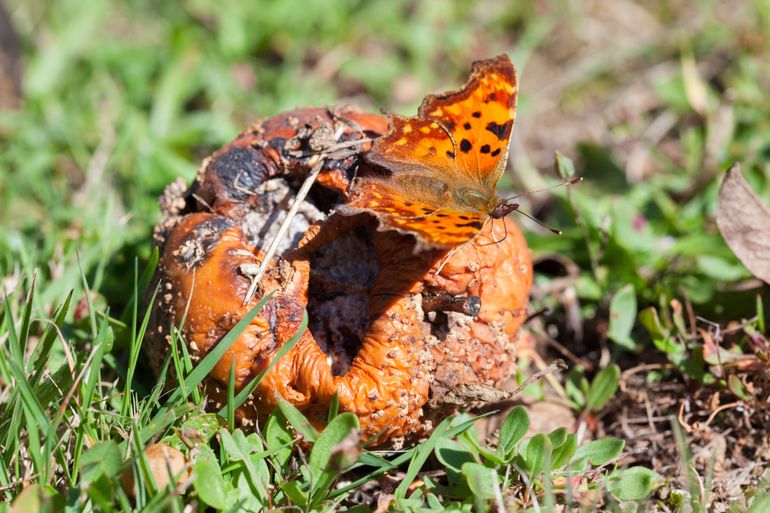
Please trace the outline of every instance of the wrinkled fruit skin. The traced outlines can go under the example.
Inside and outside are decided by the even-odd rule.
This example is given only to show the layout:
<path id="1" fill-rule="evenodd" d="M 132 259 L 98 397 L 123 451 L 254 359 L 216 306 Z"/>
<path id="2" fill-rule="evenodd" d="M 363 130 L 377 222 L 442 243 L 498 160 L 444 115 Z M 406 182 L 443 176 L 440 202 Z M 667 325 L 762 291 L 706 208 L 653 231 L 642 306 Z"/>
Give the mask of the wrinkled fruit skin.
<path id="1" fill-rule="evenodd" d="M 235 140 L 204 161 L 192 187 L 172 183 L 161 200 L 165 216 L 154 234 L 162 256 L 152 291 L 159 287 L 153 312 L 149 350 L 157 371 L 169 346 L 169 329 L 184 317 L 183 334 L 194 362 L 203 357 L 266 293 L 273 296 L 211 372 L 205 386 L 213 408 L 223 405 L 231 362 L 235 365 L 236 390 L 241 388 L 268 365 L 282 345 L 298 332 L 306 308 L 310 324 L 295 347 L 275 365 L 237 414 L 244 427 L 272 411 L 281 397 L 298 407 L 316 427 L 323 428 L 333 396 L 338 395 L 340 410 L 359 415 L 362 439 L 375 438 L 375 446 L 392 447 L 429 432 L 437 418 L 485 400 L 483 391 L 502 386 L 515 371 L 515 338 L 524 318 L 532 276 L 530 255 L 523 236 L 511 220 L 488 223 L 480 237 L 449 254 L 444 249 L 415 253 L 413 237 L 380 230 L 371 216 L 344 217 L 333 213 L 334 207 L 345 200 L 345 193 L 368 143 L 359 145 L 360 151 L 330 158 L 291 225 L 286 242 L 268 267 L 250 304 L 242 304 L 254 272 L 296 191 L 316 161 L 312 149 L 337 134 L 336 142 L 376 137 L 387 131 L 387 118 L 344 108 L 333 112 L 326 109 L 302 109 L 256 123 Z M 448 305 L 465 301 L 473 317 Z"/>

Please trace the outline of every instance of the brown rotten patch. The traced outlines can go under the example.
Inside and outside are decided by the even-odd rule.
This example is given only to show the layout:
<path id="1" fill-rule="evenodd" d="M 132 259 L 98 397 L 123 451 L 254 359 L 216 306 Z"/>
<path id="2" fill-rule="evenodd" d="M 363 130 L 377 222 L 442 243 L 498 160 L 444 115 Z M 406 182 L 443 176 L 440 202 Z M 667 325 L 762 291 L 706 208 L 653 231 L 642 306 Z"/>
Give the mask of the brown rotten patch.
<path id="1" fill-rule="evenodd" d="M 300 408 L 315 426 L 322 427 L 334 394 L 339 397 L 340 410 L 358 414 L 363 440 L 375 436 L 377 445 L 390 446 L 429 432 L 435 419 L 484 396 L 477 391 L 499 386 L 514 375 L 516 333 L 523 321 L 533 272 L 527 245 L 513 221 L 490 222 L 478 238 L 448 253 L 446 249 L 415 252 L 414 237 L 379 229 L 373 216 L 338 216 L 333 210 L 345 200 L 348 186 L 369 145 L 366 141 L 387 131 L 386 117 L 345 110 L 303 109 L 259 122 L 203 162 L 193 186 L 172 183 L 161 200 L 165 217 L 154 233 L 162 255 L 156 279 L 160 291 L 154 308 L 149 348 L 152 363 L 157 370 L 167 349 L 169 328 L 184 319 L 183 334 L 194 360 L 200 359 L 268 292 L 274 295 L 212 371 L 205 385 L 213 407 L 224 400 L 230 365 L 234 361 L 237 390 L 243 387 L 270 363 L 282 345 L 296 334 L 306 309 L 311 320 L 297 345 L 280 360 L 237 414 L 244 426 L 275 408 L 280 397 Z M 252 279 L 298 188 L 318 161 L 319 152 L 337 146 L 356 149 L 342 152 L 326 151 L 321 174 L 290 224 L 286 237 L 260 280 L 254 299 L 243 304 Z M 458 390 L 475 389 L 465 402 L 458 404 Z"/>

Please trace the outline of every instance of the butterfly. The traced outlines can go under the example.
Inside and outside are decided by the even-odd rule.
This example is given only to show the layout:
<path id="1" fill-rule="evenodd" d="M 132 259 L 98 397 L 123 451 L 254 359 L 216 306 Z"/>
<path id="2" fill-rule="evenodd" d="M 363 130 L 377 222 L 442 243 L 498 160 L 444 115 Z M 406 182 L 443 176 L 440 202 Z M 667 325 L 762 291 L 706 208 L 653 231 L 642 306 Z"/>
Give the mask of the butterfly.
<path id="1" fill-rule="evenodd" d="M 340 210 L 344 214 L 367 212 L 377 216 L 381 229 L 395 230 L 416 236 L 419 249 L 455 247 L 472 239 L 479 233 L 488 218 L 502 218 L 517 208 L 516 204 L 509 203 L 495 196 L 495 187 L 506 167 L 508 149 L 516 111 L 517 82 L 515 69 L 507 55 L 501 55 L 494 58 L 475 62 L 468 82 L 459 90 L 425 97 L 416 117 L 390 115 L 388 132 L 374 141 L 371 148 L 365 155 L 361 173 L 353 180 L 347 201 Z"/>

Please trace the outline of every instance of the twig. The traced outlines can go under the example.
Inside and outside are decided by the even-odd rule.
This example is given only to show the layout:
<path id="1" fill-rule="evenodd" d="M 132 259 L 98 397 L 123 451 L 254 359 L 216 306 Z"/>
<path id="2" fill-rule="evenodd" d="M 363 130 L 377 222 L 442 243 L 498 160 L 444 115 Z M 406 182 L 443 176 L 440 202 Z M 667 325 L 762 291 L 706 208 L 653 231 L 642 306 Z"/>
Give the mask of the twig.
<path id="1" fill-rule="evenodd" d="M 194 194 L 193 192 L 192 197 L 204 206 L 205 206 L 208 211 L 212 213 L 215 213 L 214 208 L 205 201 L 202 197 L 195 193 Z"/>
<path id="2" fill-rule="evenodd" d="M 289 227 L 301 204 L 304 200 L 317 177 L 323 167 L 324 161 L 322 157 L 318 156 L 317 161 L 295 197 L 293 203 L 288 212 L 277 233 L 268 247 L 247 291 L 243 304 L 245 305 L 249 303 L 255 294 L 257 286 Z"/>
<path id="3" fill-rule="evenodd" d="M 451 249 L 446 255 L 444 259 L 438 267 L 434 272 L 434 275 L 438 277 L 444 267 L 455 253 L 463 246 L 461 245 Z"/>
<path id="4" fill-rule="evenodd" d="M 574 363 L 583 366 L 587 371 L 592 371 L 594 367 L 592 363 L 578 356 L 568 348 L 552 337 L 548 335 L 542 330 L 538 330 L 537 334 L 542 337 L 545 342 Z"/>
<path id="5" fill-rule="evenodd" d="M 684 417 L 684 413 L 686 401 L 681 401 L 679 407 L 677 417 L 680 426 L 685 429 L 686 433 L 692 433 L 693 429 L 690 424 L 685 421 Z"/>
<path id="6" fill-rule="evenodd" d="M 669 369 L 673 368 L 673 364 L 663 364 L 654 363 L 650 364 L 643 364 L 626 370 L 622 372 L 619 384 L 621 391 L 625 393 L 629 393 L 628 382 L 630 376 L 639 372 L 663 369 Z"/>
<path id="7" fill-rule="evenodd" d="M 743 401 L 736 401 L 736 402 L 725 404 L 720 406 L 713 411 L 705 422 L 698 427 L 708 427 L 712 421 L 713 421 L 717 414 L 723 411 L 728 409 L 742 406 L 744 404 Z"/>
<path id="8" fill-rule="evenodd" d="M 266 269 L 276 252 L 300 206 L 310 190 L 327 159 L 335 160 L 349 156 L 359 150 L 350 149 L 371 141 L 371 139 L 359 139 L 332 144 L 326 150 L 313 154 L 309 159 L 308 164 L 313 163 L 311 171 L 303 183 L 277 233 L 266 250 L 243 301 L 244 306 L 252 300 L 259 283 Z"/>
<path id="9" fill-rule="evenodd" d="M 569 400 L 565 390 L 558 381 L 552 375 L 552 373 L 558 370 L 563 370 L 567 368 L 567 366 L 563 360 L 557 359 L 550 366 L 546 366 L 546 363 L 543 359 L 537 352 L 533 352 L 532 357 L 536 364 L 541 370 L 532 377 L 535 378 L 542 376 L 546 379 L 554 390 L 559 394 L 560 398 L 564 400 L 569 404 Z M 525 380 L 524 387 L 528 384 Z"/>
<path id="10" fill-rule="evenodd" d="M 514 397 L 524 390 L 527 386 L 543 377 L 551 382 L 553 380 L 552 374 L 567 368 L 567 366 L 563 360 L 558 359 L 546 367 L 525 379 L 525 381 L 517 388 L 508 394 L 509 397 Z M 540 362 L 544 363 L 540 358 Z"/>

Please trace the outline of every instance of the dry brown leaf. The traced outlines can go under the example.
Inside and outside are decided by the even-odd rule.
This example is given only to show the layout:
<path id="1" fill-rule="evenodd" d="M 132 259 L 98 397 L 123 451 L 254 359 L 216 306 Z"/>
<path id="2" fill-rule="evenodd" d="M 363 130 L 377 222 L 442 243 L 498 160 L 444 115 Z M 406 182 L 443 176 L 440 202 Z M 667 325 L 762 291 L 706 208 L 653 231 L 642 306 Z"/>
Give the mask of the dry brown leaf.
<path id="1" fill-rule="evenodd" d="M 184 454 L 176 448 L 161 443 L 157 443 L 149 446 L 143 451 L 149 465 L 149 470 L 153 477 L 155 484 L 159 490 L 165 489 L 169 484 L 172 476 L 176 479 L 175 484 L 179 484 L 189 477 L 189 470 L 186 466 L 186 460 Z M 128 466 L 124 470 L 121 476 L 121 483 L 125 491 L 133 497 L 135 493 L 135 486 L 134 475 L 132 467 Z"/>
<path id="2" fill-rule="evenodd" d="M 19 495 L 14 500 L 11 506 L 9 513 L 26 513 L 36 511 L 44 511 L 53 510 L 53 501 L 51 498 L 51 493 L 38 484 L 32 484 L 25 487 Z"/>
<path id="3" fill-rule="evenodd" d="M 728 246 L 748 270 L 756 277 L 770 284 L 770 207 L 758 197 L 741 175 L 739 164 L 735 164 L 728 172 L 720 187 L 717 205 L 717 225 Z"/>

